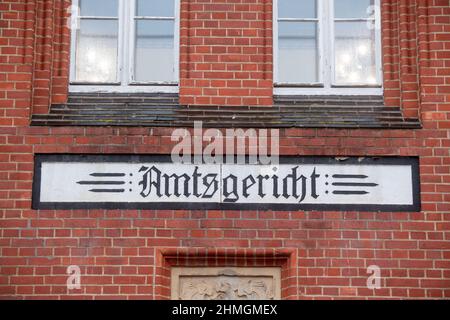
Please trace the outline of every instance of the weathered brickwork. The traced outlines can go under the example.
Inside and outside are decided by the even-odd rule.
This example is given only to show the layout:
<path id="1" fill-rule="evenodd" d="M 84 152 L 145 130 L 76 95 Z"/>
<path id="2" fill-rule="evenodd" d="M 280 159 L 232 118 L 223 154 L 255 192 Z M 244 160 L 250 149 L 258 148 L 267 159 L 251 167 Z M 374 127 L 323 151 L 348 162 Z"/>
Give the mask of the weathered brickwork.
<path id="1" fill-rule="evenodd" d="M 174 143 L 170 138 L 173 128 L 137 127 L 30 127 L 30 115 L 47 113 L 51 103 L 66 102 L 69 64 L 68 0 L 1 0 L 0 5 L 0 298 L 115 298 L 140 299 L 169 298 L 169 266 L 197 265 L 278 266 L 282 268 L 282 297 L 294 299 L 337 298 L 450 298 L 450 0 L 382 1 L 385 103 L 401 107 L 405 117 L 420 118 L 423 128 L 398 130 L 302 128 L 280 130 L 281 155 L 371 156 L 419 156 L 420 162 L 422 212 L 313 212 L 223 211 L 119 210 L 31 210 L 34 153 L 124 154 L 169 154 Z M 196 105 L 272 105 L 272 5 L 270 0 L 181 0 L 180 103 Z M 82 274 L 81 289 L 69 291 L 66 286 L 68 265 L 80 265 Z M 366 288 L 367 268 L 371 265 L 381 266 L 382 288 L 373 290 Z"/>

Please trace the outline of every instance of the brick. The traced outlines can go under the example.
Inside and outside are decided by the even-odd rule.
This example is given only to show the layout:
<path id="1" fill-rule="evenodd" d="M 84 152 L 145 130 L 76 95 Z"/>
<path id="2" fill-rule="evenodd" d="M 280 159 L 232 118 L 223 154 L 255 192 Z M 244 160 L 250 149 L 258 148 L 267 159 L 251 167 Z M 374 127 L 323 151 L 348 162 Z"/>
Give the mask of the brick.
<path id="1" fill-rule="evenodd" d="M 37 8 L 29 8 L 19 1 L 1 2 L 0 41 L 0 186 L 0 293 L 5 298 L 169 298 L 170 263 L 190 262 L 201 267 L 208 265 L 268 265 L 279 261 L 271 258 L 274 253 L 285 254 L 282 268 L 283 298 L 446 298 L 450 297 L 449 282 L 449 191 L 450 65 L 450 20 L 447 0 L 405 2 L 399 6 L 389 1 L 382 2 L 384 100 L 387 106 L 402 107 L 403 117 L 421 118 L 423 128 L 418 130 L 291 128 L 280 130 L 281 152 L 286 155 L 420 156 L 421 170 L 422 212 L 371 213 L 367 212 L 182 211 L 160 210 L 30 210 L 33 158 L 35 153 L 169 153 L 173 144 L 168 140 L 174 128 L 136 127 L 29 127 L 29 115 L 48 112 L 50 102 L 63 103 L 67 100 L 70 36 L 58 23 L 70 1 L 58 1 L 44 13 L 43 0 L 37 0 Z M 180 72 L 180 102 L 193 105 L 240 106 L 273 105 L 272 8 L 271 2 L 260 0 L 182 1 Z M 70 263 L 81 264 L 84 291 L 68 294 L 66 267 Z M 367 264 L 381 265 L 385 288 L 378 290 L 365 289 Z M 46 23 L 28 24 L 36 17 L 47 17 Z M 415 18 L 415 11 L 423 13 Z"/>

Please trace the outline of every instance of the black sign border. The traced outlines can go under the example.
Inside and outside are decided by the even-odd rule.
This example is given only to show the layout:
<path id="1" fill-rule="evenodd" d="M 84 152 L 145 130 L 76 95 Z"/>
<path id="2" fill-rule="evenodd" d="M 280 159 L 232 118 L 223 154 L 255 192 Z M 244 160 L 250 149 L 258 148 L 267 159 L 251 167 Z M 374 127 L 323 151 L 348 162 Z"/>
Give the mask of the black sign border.
<path id="1" fill-rule="evenodd" d="M 410 165 L 412 170 L 413 205 L 379 205 L 373 204 L 369 205 L 353 204 L 296 204 L 228 203 L 199 203 L 193 202 L 173 203 L 167 202 L 163 203 L 109 202 L 40 202 L 41 184 L 41 170 L 43 162 L 120 162 L 129 163 L 152 162 L 171 162 L 171 155 L 139 155 L 111 154 L 107 155 L 91 154 L 35 154 L 33 183 L 32 190 L 32 210 L 64 210 L 95 209 L 116 210 L 114 209 L 135 210 L 244 210 L 275 211 L 351 211 L 374 212 L 421 212 L 419 157 L 353 157 L 305 156 L 280 156 L 279 164 L 316 164 L 349 165 L 359 164 L 374 165 Z"/>

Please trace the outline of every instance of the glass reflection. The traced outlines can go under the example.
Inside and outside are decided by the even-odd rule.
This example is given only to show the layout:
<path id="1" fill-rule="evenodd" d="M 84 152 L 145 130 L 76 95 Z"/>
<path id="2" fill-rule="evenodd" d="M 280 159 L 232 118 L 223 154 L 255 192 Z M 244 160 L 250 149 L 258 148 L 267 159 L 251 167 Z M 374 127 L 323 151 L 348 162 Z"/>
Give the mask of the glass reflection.
<path id="1" fill-rule="evenodd" d="M 175 0 L 137 0 L 136 9 L 136 16 L 169 17 L 174 17 L 174 7 Z"/>
<path id="2" fill-rule="evenodd" d="M 80 23 L 80 28 L 77 33 L 76 68 L 76 80 L 83 82 L 112 82 L 116 81 L 117 62 L 117 21 L 113 20 L 99 20 L 83 19 Z"/>
<path id="3" fill-rule="evenodd" d="M 279 82 L 311 83 L 318 82 L 318 61 L 317 38 L 317 24 L 314 22 L 279 22 L 279 37 L 278 78 Z"/>
<path id="4" fill-rule="evenodd" d="M 377 84 L 375 44 L 375 34 L 374 30 L 369 29 L 366 22 L 335 22 L 335 80 L 337 84 Z"/>
<path id="5" fill-rule="evenodd" d="M 174 81 L 174 21 L 154 20 L 140 20 L 136 22 L 136 37 L 135 60 L 135 80 L 140 82 L 147 81 Z"/>
<path id="6" fill-rule="evenodd" d="M 278 18 L 316 18 L 317 16 L 316 0 L 278 0 Z"/>
<path id="7" fill-rule="evenodd" d="M 86 16 L 107 17 L 118 17 L 118 0 L 79 0 L 80 12 L 81 16 Z"/>
<path id="8" fill-rule="evenodd" d="M 375 0 L 334 0 L 335 18 L 347 19 L 350 18 L 369 18 L 373 12 L 373 7 L 375 3 Z"/>

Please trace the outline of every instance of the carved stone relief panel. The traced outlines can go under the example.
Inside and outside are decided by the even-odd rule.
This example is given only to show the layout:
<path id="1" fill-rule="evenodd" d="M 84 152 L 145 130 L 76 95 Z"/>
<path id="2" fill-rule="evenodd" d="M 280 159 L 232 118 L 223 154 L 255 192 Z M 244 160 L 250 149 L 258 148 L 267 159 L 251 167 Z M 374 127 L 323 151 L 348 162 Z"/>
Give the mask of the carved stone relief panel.
<path id="1" fill-rule="evenodd" d="M 281 273 L 280 268 L 272 267 L 248 267 L 242 268 L 234 267 L 212 268 L 172 267 L 171 280 L 171 298 L 174 300 L 279 300 L 281 297 Z"/>

